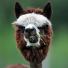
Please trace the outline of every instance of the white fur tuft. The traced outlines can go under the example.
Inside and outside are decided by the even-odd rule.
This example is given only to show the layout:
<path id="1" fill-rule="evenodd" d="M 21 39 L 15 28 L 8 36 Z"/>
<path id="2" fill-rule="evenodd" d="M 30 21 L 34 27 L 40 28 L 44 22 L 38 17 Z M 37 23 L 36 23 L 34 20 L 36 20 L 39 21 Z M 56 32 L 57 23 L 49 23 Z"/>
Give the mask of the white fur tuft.
<path id="1" fill-rule="evenodd" d="M 20 16 L 17 20 L 17 21 L 12 24 L 14 24 L 24 26 L 26 27 L 28 24 L 33 24 L 38 27 L 38 26 L 42 26 L 42 25 L 47 23 L 47 25 L 48 23 L 50 27 L 51 26 L 51 22 L 44 16 L 39 14 L 33 13 L 28 13 L 30 14 L 25 14 Z"/>

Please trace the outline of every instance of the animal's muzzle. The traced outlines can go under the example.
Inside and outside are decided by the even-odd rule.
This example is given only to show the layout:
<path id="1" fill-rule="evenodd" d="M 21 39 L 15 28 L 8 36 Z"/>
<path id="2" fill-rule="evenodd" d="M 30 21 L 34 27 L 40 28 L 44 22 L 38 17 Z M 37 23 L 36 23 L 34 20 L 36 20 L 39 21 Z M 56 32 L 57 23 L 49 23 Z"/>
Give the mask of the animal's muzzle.
<path id="1" fill-rule="evenodd" d="M 30 43 L 34 43 L 38 42 L 38 37 L 37 36 L 36 29 L 34 28 L 30 28 L 32 29 L 28 28 L 26 29 L 25 30 L 25 38 L 28 39 Z"/>
<path id="2" fill-rule="evenodd" d="M 29 41 L 29 42 L 34 43 L 36 43 L 38 40 L 37 36 L 30 36 Z"/>

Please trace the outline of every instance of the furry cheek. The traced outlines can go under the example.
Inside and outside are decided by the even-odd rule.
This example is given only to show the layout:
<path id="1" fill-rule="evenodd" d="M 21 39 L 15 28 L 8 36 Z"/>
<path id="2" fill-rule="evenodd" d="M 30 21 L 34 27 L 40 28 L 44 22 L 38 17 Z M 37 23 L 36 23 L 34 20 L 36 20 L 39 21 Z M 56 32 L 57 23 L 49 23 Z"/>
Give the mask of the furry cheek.
<path id="1" fill-rule="evenodd" d="M 19 48 L 23 48 L 26 44 L 25 40 L 24 39 L 24 35 L 21 31 L 17 30 L 16 33 L 16 37 L 17 47 Z"/>

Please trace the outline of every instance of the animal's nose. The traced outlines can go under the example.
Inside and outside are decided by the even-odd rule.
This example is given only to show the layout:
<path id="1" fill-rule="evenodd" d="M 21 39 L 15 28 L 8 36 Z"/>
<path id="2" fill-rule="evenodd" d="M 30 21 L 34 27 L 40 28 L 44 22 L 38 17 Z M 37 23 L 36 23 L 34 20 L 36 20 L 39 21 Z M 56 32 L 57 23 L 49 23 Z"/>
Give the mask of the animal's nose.
<path id="1" fill-rule="evenodd" d="M 25 37 L 28 38 L 31 36 L 35 36 L 36 34 L 36 30 L 33 28 L 29 28 L 25 29 L 25 30 L 24 34 L 25 32 Z"/>
<path id="2" fill-rule="evenodd" d="M 32 43 L 36 43 L 38 41 L 38 37 L 36 36 L 31 36 L 29 39 L 30 42 Z"/>
<path id="3" fill-rule="evenodd" d="M 28 39 L 30 43 L 36 43 L 38 41 L 37 32 L 36 34 L 36 29 L 34 28 L 29 28 L 25 29 L 25 38 L 27 38 Z"/>

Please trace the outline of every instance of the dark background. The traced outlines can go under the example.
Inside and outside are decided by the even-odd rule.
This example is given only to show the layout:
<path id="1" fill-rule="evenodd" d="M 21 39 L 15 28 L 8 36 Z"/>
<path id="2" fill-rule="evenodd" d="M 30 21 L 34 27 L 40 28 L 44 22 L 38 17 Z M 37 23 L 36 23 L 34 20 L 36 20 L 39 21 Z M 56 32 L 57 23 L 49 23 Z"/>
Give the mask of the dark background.
<path id="1" fill-rule="evenodd" d="M 20 63 L 21 64 L 28 64 L 28 62 L 23 58 L 22 57 L 19 51 L 16 47 L 16 42 L 14 36 L 15 38 L 14 33 L 14 31 L 12 27 L 11 23 L 16 20 L 14 13 L 14 6 L 16 1 L 19 1 L 22 6 L 22 7 L 26 8 L 31 6 L 32 7 L 38 7 L 43 8 L 43 7 L 47 2 L 47 0 L 0 0 L 0 68 L 5 68 L 7 65 L 12 64 Z M 46 57 L 48 57 L 47 60 L 49 60 L 45 63 L 44 62 L 44 66 L 46 64 L 48 67 L 49 68 L 68 68 L 68 0 L 53 0 L 51 1 L 52 5 L 53 12 L 52 17 L 52 24 L 54 32 L 53 33 L 53 40 L 52 44 L 50 48 L 49 55 Z"/>

